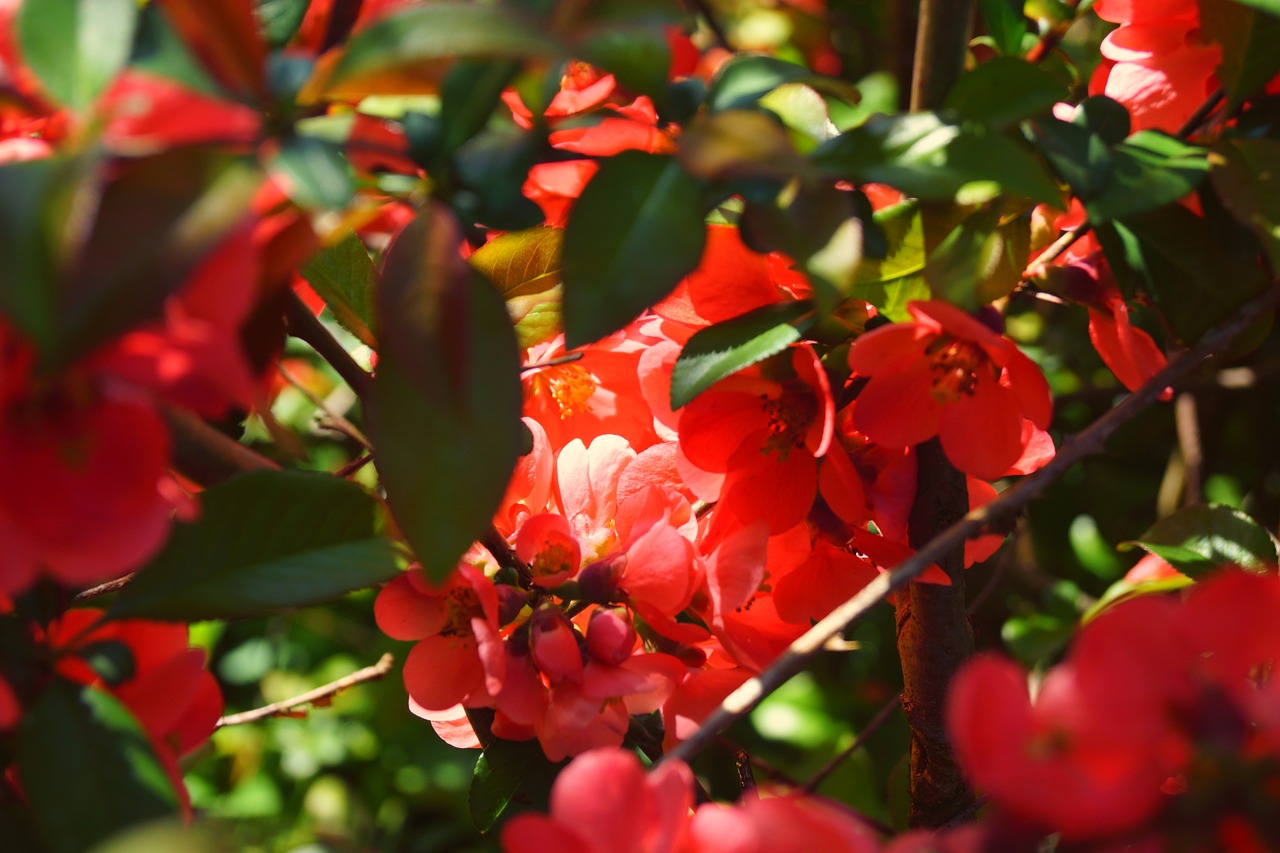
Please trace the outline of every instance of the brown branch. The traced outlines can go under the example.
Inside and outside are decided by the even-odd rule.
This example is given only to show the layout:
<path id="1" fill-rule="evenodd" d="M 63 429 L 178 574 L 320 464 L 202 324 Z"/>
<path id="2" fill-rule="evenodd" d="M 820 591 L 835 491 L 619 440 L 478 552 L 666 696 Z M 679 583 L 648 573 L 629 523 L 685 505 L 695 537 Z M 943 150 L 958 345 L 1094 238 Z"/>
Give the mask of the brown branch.
<path id="1" fill-rule="evenodd" d="M 746 715 L 763 699 L 804 668 L 810 658 L 823 648 L 827 641 L 855 623 L 894 592 L 902 588 L 943 555 L 989 527 L 1001 527 L 1035 497 L 1081 459 L 1101 450 L 1112 433 L 1158 399 L 1165 388 L 1178 382 L 1247 327 L 1258 314 L 1280 303 L 1280 288 L 1272 287 L 1240 308 L 1235 314 L 1170 362 L 1160 372 L 1060 448 L 1055 458 L 1035 473 L 1027 476 L 985 505 L 969 513 L 892 570 L 878 576 L 854 596 L 843 603 L 794 642 L 771 665 L 730 694 L 691 737 L 668 752 L 664 759 L 690 759 L 732 724 Z"/>
<path id="2" fill-rule="evenodd" d="M 1188 391 L 1184 391 L 1176 396 L 1174 407 L 1175 412 L 1175 426 L 1183 470 L 1183 488 L 1182 503 L 1186 505 L 1199 504 L 1202 500 L 1203 488 L 1203 468 L 1204 460 L 1196 398 L 1194 394 Z"/>
<path id="3" fill-rule="evenodd" d="M 911 111 L 940 108 L 955 82 L 963 73 L 976 2 L 976 0 L 922 0 L 919 11 L 911 87 Z"/>
<path id="4" fill-rule="evenodd" d="M 358 365 L 348 352 L 321 323 L 296 293 L 290 292 L 287 299 L 285 316 L 288 324 L 289 333 L 310 345 L 339 375 L 351 388 L 361 400 L 367 402 L 371 383 L 371 375 Z"/>
<path id="5" fill-rule="evenodd" d="M 111 594 L 122 589 L 132 581 L 135 573 L 131 573 L 103 583 L 85 590 L 74 596 L 73 602 L 78 603 Z"/>
<path id="6" fill-rule="evenodd" d="M 390 672 L 394 663 L 394 656 L 390 653 L 385 653 L 375 664 L 365 667 L 346 676 L 293 698 L 236 714 L 221 717 L 216 724 L 217 728 L 254 722 L 270 717 L 293 714 L 297 708 L 309 704 L 315 705 L 326 704 L 335 695 L 358 684 L 382 679 Z"/>
<path id="7" fill-rule="evenodd" d="M 162 411 L 173 439 L 173 468 L 203 486 L 211 486 L 243 471 L 279 469 L 277 463 L 221 432 L 190 411 L 169 407 Z"/>

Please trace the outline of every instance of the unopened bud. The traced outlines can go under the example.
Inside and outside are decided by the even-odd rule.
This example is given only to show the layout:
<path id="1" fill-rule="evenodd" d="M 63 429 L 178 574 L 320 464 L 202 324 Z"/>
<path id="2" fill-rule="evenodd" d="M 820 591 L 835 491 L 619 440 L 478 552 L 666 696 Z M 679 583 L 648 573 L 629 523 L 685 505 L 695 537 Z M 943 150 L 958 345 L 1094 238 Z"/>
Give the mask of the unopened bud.
<path id="1" fill-rule="evenodd" d="M 635 645 L 636 631 L 626 610 L 621 608 L 598 608 L 592 615 L 588 625 L 586 637 L 588 653 L 594 658 L 604 663 L 615 666 L 620 664 L 630 656 Z"/>
<path id="2" fill-rule="evenodd" d="M 532 656 L 540 671 L 554 683 L 565 680 L 580 683 L 583 675 L 583 661 L 576 630 L 564 613 L 554 605 L 544 604 L 535 611 L 530 621 L 530 645 Z"/>
<path id="3" fill-rule="evenodd" d="M 592 563 L 582 569 L 579 573 L 577 579 L 583 600 L 599 604 L 610 604 L 625 600 L 626 595 L 618 586 L 626 558 L 625 554 L 615 554 Z"/>

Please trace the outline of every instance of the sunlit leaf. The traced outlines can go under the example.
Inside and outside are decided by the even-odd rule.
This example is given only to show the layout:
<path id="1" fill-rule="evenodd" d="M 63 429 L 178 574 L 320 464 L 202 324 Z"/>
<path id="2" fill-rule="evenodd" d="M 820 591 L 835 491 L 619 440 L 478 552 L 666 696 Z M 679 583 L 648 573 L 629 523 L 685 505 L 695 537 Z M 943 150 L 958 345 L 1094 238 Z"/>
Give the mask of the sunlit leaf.
<path id="1" fill-rule="evenodd" d="M 721 379 L 777 353 L 798 340 L 815 321 L 812 305 L 807 301 L 767 305 L 736 318 L 718 323 L 695 333 L 684 347 L 674 367 L 671 382 L 671 404 L 673 409 L 680 408 Z"/>
<path id="2" fill-rule="evenodd" d="M 339 323 L 368 346 L 377 347 L 374 331 L 374 297 L 376 269 L 362 241 L 353 231 L 336 243 L 317 252 L 301 269 L 302 275 L 324 300 Z"/>
<path id="3" fill-rule="evenodd" d="M 1194 578 L 1223 565 L 1232 564 L 1255 570 L 1275 565 L 1280 558 L 1280 543 L 1264 528 L 1242 511 L 1223 505 L 1207 504 L 1186 507 L 1160 520 L 1135 540 L 1120 544 L 1124 550 L 1140 547 L 1166 561 L 1182 572 Z"/>
<path id="4" fill-rule="evenodd" d="M 507 305 L 521 348 L 527 348 L 551 338 L 561 330 L 561 300 L 562 290 L 561 251 L 564 231 L 560 229 L 542 226 L 537 228 L 504 234 L 492 240 L 469 257 L 470 264 L 497 286 Z"/>
<path id="5" fill-rule="evenodd" d="M 911 300 L 931 298 L 930 289 L 924 278 L 925 258 L 924 239 L 919 207 L 915 202 L 905 202 L 875 212 L 874 220 L 883 231 L 887 244 L 887 254 L 883 260 L 864 258 L 855 271 L 855 282 L 852 294 L 869 302 L 888 318 L 895 321 L 906 321 L 912 319 L 906 307 Z"/>
<path id="6" fill-rule="evenodd" d="M 21 5 L 17 18 L 17 40 L 24 63 L 39 79 L 45 91 L 58 101 L 76 110 L 84 110 L 103 91 L 129 59 L 138 18 L 138 4 L 132 0 L 29 0 Z"/>

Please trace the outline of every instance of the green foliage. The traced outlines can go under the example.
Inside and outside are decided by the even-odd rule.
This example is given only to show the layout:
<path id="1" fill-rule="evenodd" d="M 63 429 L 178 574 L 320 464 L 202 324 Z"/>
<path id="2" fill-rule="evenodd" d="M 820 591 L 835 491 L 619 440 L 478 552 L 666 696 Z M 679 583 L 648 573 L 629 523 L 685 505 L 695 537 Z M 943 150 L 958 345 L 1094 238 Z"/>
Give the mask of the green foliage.
<path id="1" fill-rule="evenodd" d="M 474 273 L 456 253 L 460 233 L 447 210 L 434 204 L 403 230 L 386 256 L 378 296 L 380 336 L 379 368 L 374 381 L 372 436 L 379 451 L 379 472 L 399 528 L 432 579 L 445 578 L 471 543 L 484 533 L 503 493 L 521 448 L 519 359 L 510 320 L 497 292 Z"/>
<path id="2" fill-rule="evenodd" d="M 618 330 L 668 294 L 700 261 L 706 238 L 701 183 L 685 172 L 673 158 L 637 152 L 625 152 L 605 161 L 573 207 L 564 237 L 563 256 L 565 334 L 568 347 L 583 345 Z"/>
<path id="3" fill-rule="evenodd" d="M 77 853 L 136 823 L 173 814 L 177 809 L 177 798 L 166 771 L 154 753 L 144 730 L 117 699 L 101 690 L 58 680 L 51 684 L 27 711 L 18 733 L 17 770 L 30 803 L 38 831 L 54 853 Z"/>
<path id="4" fill-rule="evenodd" d="M 1273 269 L 1280 268 L 1280 142 L 1268 139 L 1237 139 L 1220 141 L 1213 151 L 1210 178 L 1225 208 L 1257 235 L 1271 260 Z"/>
<path id="5" fill-rule="evenodd" d="M 297 31 L 304 18 L 311 0 L 255 0 L 255 8 L 264 40 L 273 47 L 280 47 L 286 44 Z"/>
<path id="6" fill-rule="evenodd" d="M 673 409 L 680 408 L 718 381 L 742 369 L 780 352 L 796 341 L 814 324 L 815 316 L 810 303 L 802 301 L 767 305 L 741 316 L 698 331 L 689 339 L 676 363 L 671 379 L 671 405 Z"/>
<path id="7" fill-rule="evenodd" d="M 17 16 L 17 41 L 24 61 L 39 79 L 46 92 L 59 102 L 77 110 L 84 110 L 103 92 L 129 59 L 138 17 L 138 6 L 134 0 L 42 0 L 22 3 Z"/>
<path id="8" fill-rule="evenodd" d="M 474 825 L 481 831 L 489 831 L 504 813 L 510 811 L 513 801 L 519 801 L 523 810 L 530 808 L 545 809 L 551 784 L 564 762 L 552 763 L 546 757 L 538 740 L 512 741 L 494 738 L 477 759 L 469 790 L 469 810 Z"/>
<path id="9" fill-rule="evenodd" d="M 1159 557 L 1194 579 L 1226 563 L 1261 572 L 1280 561 L 1280 545 L 1273 535 L 1242 511 L 1227 506 L 1208 504 L 1186 507 L 1156 523 L 1135 540 L 1121 544 L 1124 549 L 1139 547 Z"/>
<path id="10" fill-rule="evenodd" d="M 544 226 L 524 231 L 512 232 L 499 236 L 478 250 L 468 259 L 471 265 L 497 286 L 506 303 L 521 348 L 527 348 L 546 341 L 560 332 L 562 324 L 561 311 L 562 282 L 561 253 L 564 230 Z"/>
<path id="11" fill-rule="evenodd" d="M 965 117 L 997 129 L 1005 127 L 1036 115 L 1049 112 L 1054 105 L 1067 97 L 1067 87 L 1039 66 L 1014 58 L 997 58 L 977 66 L 962 76 L 948 94 L 946 107 L 955 110 Z"/>
<path id="12" fill-rule="evenodd" d="M 930 298 L 931 293 L 924 277 L 926 263 L 923 231 L 918 203 L 908 201 L 877 211 L 873 220 L 882 229 L 887 245 L 887 251 L 883 260 L 865 260 L 857 267 L 852 295 L 865 300 L 873 305 L 892 321 L 905 321 L 911 318 L 906 309 L 910 300 Z"/>
<path id="13" fill-rule="evenodd" d="M 178 526 L 159 555 L 146 565 L 120 596 L 110 612 L 115 617 L 133 616 L 190 621 L 244 616 L 320 602 L 391 579 L 398 569 L 391 543 L 375 532 L 377 503 L 361 487 L 333 477 L 301 472 L 262 471 L 243 474 L 205 492 L 201 518 L 191 524 Z"/>
<path id="14" fill-rule="evenodd" d="M 351 201 L 354 185 L 351 168 L 339 146 L 316 137 L 297 135 L 286 138 L 269 166 L 284 182 L 292 198 L 302 207 L 313 209 L 341 209 Z"/>
<path id="15" fill-rule="evenodd" d="M 374 295 L 376 272 L 373 262 L 359 237 L 353 232 L 348 232 L 342 239 L 316 253 L 301 269 L 302 275 L 325 302 L 337 321 L 366 345 L 376 347 L 374 307 Z"/>
<path id="16" fill-rule="evenodd" d="M 917 198 L 944 201 L 975 202 L 987 200 L 1002 192 L 1041 202 L 1056 203 L 1060 196 L 1057 188 L 1031 153 L 1013 140 L 978 123 L 955 123 L 934 112 L 876 117 L 820 146 L 812 155 L 815 165 L 834 178 L 851 181 L 885 183 Z"/>

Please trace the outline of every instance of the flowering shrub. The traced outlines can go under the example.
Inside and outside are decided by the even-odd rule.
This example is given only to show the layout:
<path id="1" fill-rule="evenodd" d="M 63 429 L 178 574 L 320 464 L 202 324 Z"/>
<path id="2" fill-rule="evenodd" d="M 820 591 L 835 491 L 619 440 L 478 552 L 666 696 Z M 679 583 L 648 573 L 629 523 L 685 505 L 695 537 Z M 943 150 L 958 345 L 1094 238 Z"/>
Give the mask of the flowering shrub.
<path id="1" fill-rule="evenodd" d="M 1007 850 L 1268 850 L 1280 844 L 1276 819 L 1276 538 L 1253 518 L 1276 518 L 1275 411 L 1227 396 L 1273 377 L 1277 210 L 1275 4 L 1239 1 L 982 4 L 977 18 L 935 23 L 956 5 L 924 0 L 911 75 L 883 3 L 618 3 L 294 0 L 0 0 L 0 756 L 0 822 L 19 849 L 77 852 L 139 842 L 138 826 L 166 815 L 193 832 L 227 817 L 242 848 L 289 849 L 332 831 L 365 850 L 487 843 L 516 853 Z M 472 828 L 413 832 L 462 760 Z M 265 718 L 299 716 L 336 698 L 355 703 L 307 721 L 245 728 Z M 338 813 L 379 827 L 376 841 L 330 827 Z M 372 703 L 359 685 L 394 673 L 391 700 Z M 1129 433 L 1118 428 L 1149 405 L 1177 396 L 1171 416 L 1156 408 Z M 1111 544 L 1148 553 L 1132 569 Z"/>

